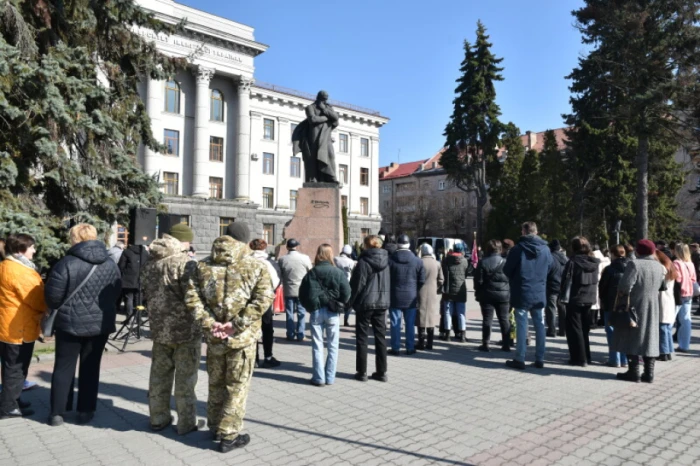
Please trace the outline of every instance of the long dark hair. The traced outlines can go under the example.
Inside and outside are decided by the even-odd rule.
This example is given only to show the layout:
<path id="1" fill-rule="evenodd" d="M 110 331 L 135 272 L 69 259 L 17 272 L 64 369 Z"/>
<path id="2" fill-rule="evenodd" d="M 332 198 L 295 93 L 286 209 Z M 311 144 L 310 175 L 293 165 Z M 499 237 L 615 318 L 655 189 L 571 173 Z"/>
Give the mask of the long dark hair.
<path id="1" fill-rule="evenodd" d="M 572 248 L 574 255 L 585 255 L 592 256 L 592 250 L 591 246 L 589 242 L 586 237 L 580 236 L 576 236 L 572 241 Z"/>

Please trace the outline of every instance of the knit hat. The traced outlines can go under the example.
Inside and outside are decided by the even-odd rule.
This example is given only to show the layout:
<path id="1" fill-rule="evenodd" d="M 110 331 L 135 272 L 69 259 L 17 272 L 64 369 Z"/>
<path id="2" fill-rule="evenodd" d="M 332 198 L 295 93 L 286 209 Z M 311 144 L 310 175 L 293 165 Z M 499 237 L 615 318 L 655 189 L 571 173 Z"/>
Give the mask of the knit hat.
<path id="1" fill-rule="evenodd" d="M 652 241 L 645 239 L 638 241 L 636 248 L 636 252 L 639 257 L 649 256 L 655 253 L 656 249 L 655 245 Z"/>
<path id="2" fill-rule="evenodd" d="M 351 246 L 346 244 L 343 248 L 342 251 L 343 254 L 350 256 L 352 253 L 352 248 Z"/>
<path id="3" fill-rule="evenodd" d="M 226 230 L 226 235 L 231 237 L 236 240 L 247 244 L 249 241 L 250 231 L 248 226 L 246 223 L 237 221 L 229 224 Z"/>
<path id="4" fill-rule="evenodd" d="M 410 247 L 410 238 L 406 235 L 400 235 L 397 242 L 398 244 L 398 249 L 409 249 Z"/>
<path id="5" fill-rule="evenodd" d="M 421 254 L 422 256 L 433 255 L 433 251 L 434 252 L 432 247 L 430 244 L 424 243 L 426 244 L 421 245 Z"/>
<path id="6" fill-rule="evenodd" d="M 168 234 L 173 237 L 182 242 L 193 242 L 194 236 L 192 229 L 184 223 L 179 223 L 172 226 Z"/>
<path id="7" fill-rule="evenodd" d="M 456 243 L 453 248 L 453 251 L 459 253 L 460 253 L 464 252 L 465 248 L 463 243 Z"/>
<path id="8" fill-rule="evenodd" d="M 549 247 L 550 251 L 555 252 L 560 250 L 561 249 L 561 245 L 559 240 L 558 239 L 554 239 L 549 243 Z"/>

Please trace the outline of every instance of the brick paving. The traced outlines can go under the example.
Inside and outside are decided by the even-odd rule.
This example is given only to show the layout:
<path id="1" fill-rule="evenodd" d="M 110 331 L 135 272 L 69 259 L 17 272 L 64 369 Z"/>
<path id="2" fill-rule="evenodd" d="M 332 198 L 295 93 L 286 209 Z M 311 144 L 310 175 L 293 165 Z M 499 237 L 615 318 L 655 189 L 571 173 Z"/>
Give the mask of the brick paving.
<path id="1" fill-rule="evenodd" d="M 24 396 L 38 412 L 29 419 L 0 421 L 0 465 L 161 465 L 200 464 L 210 466 L 225 464 L 328 465 L 348 464 L 375 465 L 469 464 L 482 465 L 691 465 L 700 463 L 700 407 L 696 392 L 700 384 L 700 328 L 694 327 L 692 354 L 676 355 L 672 362 L 657 364 L 657 377 L 653 385 L 618 382 L 614 379 L 615 369 L 604 366 L 606 349 L 603 329 L 592 332 L 592 347 L 596 364 L 583 368 L 564 365 L 568 355 L 564 338 L 547 339 L 546 369 L 520 372 L 505 368 L 506 352 L 478 353 L 480 315 L 473 302 L 469 305 L 469 344 L 436 342 L 434 351 L 411 356 L 389 357 L 389 383 L 354 381 L 354 330 L 342 328 L 336 385 L 317 388 L 310 385 L 311 343 L 286 343 L 283 316 L 276 316 L 275 356 L 284 364 L 275 370 L 256 369 L 248 405 L 246 428 L 252 441 L 245 449 L 224 455 L 217 452 L 207 430 L 180 437 L 170 430 L 155 434 L 148 430 L 147 390 L 151 342 L 134 343 L 124 355 L 112 349 L 104 356 L 101 388 L 97 414 L 91 425 L 79 426 L 69 416 L 65 425 L 54 429 L 46 425 L 52 363 L 33 364 L 29 376 L 41 385 Z M 200 416 L 206 415 L 207 376 L 203 357 L 198 386 Z M 527 355 L 532 362 L 534 348 Z"/>

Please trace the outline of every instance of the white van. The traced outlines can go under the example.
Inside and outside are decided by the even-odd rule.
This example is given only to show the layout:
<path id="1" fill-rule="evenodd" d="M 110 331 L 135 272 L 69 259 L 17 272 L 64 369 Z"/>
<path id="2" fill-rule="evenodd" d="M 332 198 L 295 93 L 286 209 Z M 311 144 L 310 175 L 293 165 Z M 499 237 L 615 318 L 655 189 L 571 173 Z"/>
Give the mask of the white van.
<path id="1" fill-rule="evenodd" d="M 451 250 L 454 250 L 454 246 L 457 244 L 462 244 L 468 258 L 469 249 L 464 241 L 460 239 L 454 238 L 425 237 L 417 239 L 416 250 L 419 253 L 421 245 L 426 243 L 432 245 L 436 257 L 441 258 Z"/>

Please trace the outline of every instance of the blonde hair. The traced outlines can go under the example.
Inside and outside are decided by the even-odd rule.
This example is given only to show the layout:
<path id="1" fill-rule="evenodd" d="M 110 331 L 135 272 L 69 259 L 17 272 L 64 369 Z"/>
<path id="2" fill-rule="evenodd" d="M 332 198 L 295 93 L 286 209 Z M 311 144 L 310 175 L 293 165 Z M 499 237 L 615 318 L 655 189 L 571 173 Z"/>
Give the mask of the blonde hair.
<path id="1" fill-rule="evenodd" d="M 97 238 L 97 232 L 95 227 L 89 224 L 82 223 L 74 226 L 70 229 L 69 234 L 71 245 L 74 245 L 85 241 L 96 240 Z"/>
<path id="2" fill-rule="evenodd" d="M 383 244 L 383 243 L 380 237 L 375 235 L 371 235 L 366 237 L 365 236 L 364 243 L 365 249 L 382 248 Z"/>
<path id="3" fill-rule="evenodd" d="M 691 260 L 691 256 L 689 248 L 687 244 L 682 243 L 678 243 L 675 248 L 675 253 L 678 259 L 684 262 L 690 262 Z"/>
<path id="4" fill-rule="evenodd" d="M 314 261 L 314 265 L 318 265 L 319 263 L 324 261 L 329 262 L 335 266 L 335 263 L 333 257 L 333 250 L 331 245 L 324 243 L 319 246 L 317 250 L 316 256 Z"/>

